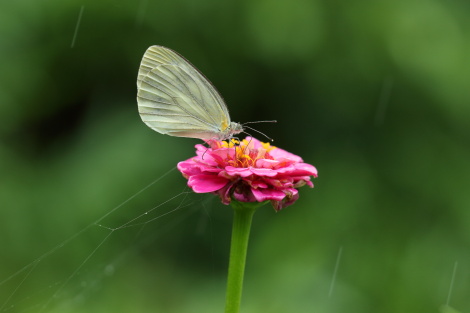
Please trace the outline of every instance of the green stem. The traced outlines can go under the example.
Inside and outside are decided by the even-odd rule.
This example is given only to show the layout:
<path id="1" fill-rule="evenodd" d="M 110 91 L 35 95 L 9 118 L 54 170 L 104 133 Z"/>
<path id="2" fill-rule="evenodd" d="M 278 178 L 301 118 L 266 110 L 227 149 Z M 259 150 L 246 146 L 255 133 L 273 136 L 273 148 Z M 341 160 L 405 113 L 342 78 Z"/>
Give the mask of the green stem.
<path id="1" fill-rule="evenodd" d="M 265 203 L 247 203 L 232 201 L 232 206 L 234 209 L 234 216 L 232 232 L 230 255 L 227 284 L 226 299 L 225 313 L 238 313 L 239 311 L 242 293 L 243 281 L 246 257 L 249 237 L 253 215 L 257 208 Z"/>

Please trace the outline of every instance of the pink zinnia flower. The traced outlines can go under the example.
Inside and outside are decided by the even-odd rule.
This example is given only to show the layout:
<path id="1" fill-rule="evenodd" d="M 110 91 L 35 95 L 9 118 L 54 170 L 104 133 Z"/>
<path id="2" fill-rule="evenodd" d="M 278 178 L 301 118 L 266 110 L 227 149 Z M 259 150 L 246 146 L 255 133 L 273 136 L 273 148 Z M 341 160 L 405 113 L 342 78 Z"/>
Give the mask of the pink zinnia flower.
<path id="1" fill-rule="evenodd" d="M 306 163 L 299 157 L 284 150 L 259 141 L 253 137 L 248 137 L 239 143 L 209 140 L 210 149 L 201 144 L 195 145 L 197 156 L 177 164 L 178 169 L 188 181 L 188 185 L 197 193 L 206 193 L 210 192 L 218 195 L 224 204 L 229 204 L 232 199 L 241 202 L 262 202 L 270 200 L 275 210 L 278 211 L 294 203 L 299 197 L 297 188 L 306 185 L 313 187 L 310 176 L 317 177 L 317 171 L 315 167 Z"/>

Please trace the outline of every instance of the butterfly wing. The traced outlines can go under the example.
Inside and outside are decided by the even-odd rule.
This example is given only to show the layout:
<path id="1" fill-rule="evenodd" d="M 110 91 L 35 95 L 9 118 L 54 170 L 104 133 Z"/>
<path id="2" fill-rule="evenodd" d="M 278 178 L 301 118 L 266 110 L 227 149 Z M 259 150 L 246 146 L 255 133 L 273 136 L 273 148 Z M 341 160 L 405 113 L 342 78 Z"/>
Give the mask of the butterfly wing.
<path id="1" fill-rule="evenodd" d="M 174 136 L 207 139 L 215 138 L 230 125 L 230 117 L 226 106 L 222 98 L 207 78 L 203 75 L 188 61 L 172 50 L 161 46 L 152 46 L 145 53 L 140 66 L 137 82 L 138 90 L 137 99 L 139 112 L 142 119 L 149 127 L 158 132 Z"/>

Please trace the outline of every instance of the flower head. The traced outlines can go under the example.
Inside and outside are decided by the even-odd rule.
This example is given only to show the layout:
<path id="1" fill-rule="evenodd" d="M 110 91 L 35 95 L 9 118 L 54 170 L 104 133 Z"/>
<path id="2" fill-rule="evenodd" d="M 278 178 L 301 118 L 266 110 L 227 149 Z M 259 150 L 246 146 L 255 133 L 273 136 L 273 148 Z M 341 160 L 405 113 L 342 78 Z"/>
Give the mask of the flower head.
<path id="1" fill-rule="evenodd" d="M 208 148 L 201 144 L 196 145 L 196 156 L 182 162 L 178 163 L 178 169 L 188 181 L 188 185 L 197 193 L 206 193 L 210 192 L 218 195 L 224 204 L 228 204 L 233 200 L 244 202 L 258 202 L 271 201 L 276 212 L 294 203 L 299 197 L 297 188 L 306 185 L 313 187 L 310 176 L 317 177 L 317 171 L 315 167 L 306 163 L 299 157 L 284 150 L 259 141 L 252 137 L 248 137 L 240 142 L 233 140 L 228 142 L 211 140 Z"/>

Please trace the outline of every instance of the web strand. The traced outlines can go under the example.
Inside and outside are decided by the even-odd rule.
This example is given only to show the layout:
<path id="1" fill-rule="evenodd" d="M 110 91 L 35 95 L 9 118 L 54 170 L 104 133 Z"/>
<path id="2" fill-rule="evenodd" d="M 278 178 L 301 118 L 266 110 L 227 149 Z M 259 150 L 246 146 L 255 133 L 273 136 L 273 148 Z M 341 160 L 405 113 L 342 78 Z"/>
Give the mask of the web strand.
<path id="1" fill-rule="evenodd" d="M 43 303 L 38 303 L 28 309 L 29 310 L 35 307 L 37 312 L 46 312 L 50 310 L 52 303 L 62 296 L 65 289 L 78 274 L 90 261 L 116 231 L 126 229 L 133 227 L 142 227 L 138 230 L 136 238 L 138 237 L 146 225 L 194 204 L 193 200 L 188 201 L 188 196 L 190 193 L 186 186 L 183 190 L 147 211 L 136 216 L 116 227 L 109 227 L 101 224 L 103 220 L 111 215 L 135 198 L 166 177 L 176 169 L 172 168 L 116 206 L 96 220 L 38 257 L 34 260 L 0 282 L 0 286 L 10 283 L 17 277 L 23 273 L 24 275 L 9 291 L 6 298 L 3 299 L 0 308 L 2 312 L 9 306 L 18 308 L 18 304 L 28 300 L 31 301 L 31 297 L 21 297 L 23 300 L 16 299 L 12 305 L 12 300 L 18 296 L 20 290 L 25 286 L 25 282 L 31 278 L 32 274 L 44 260 L 56 253 L 61 249 L 70 245 L 70 243 L 88 231 L 93 227 L 97 227 L 109 231 L 96 244 L 94 248 L 89 252 L 86 255 L 67 277 L 64 281 L 58 283 L 50 284 L 48 288 L 54 287 L 52 295 L 46 297 Z M 158 209 L 169 205 L 174 206 L 165 212 L 161 212 L 156 216 L 143 220 L 144 217 L 149 217 L 150 213 L 154 212 Z M 191 210 L 185 210 L 188 212 L 178 217 L 182 218 L 186 218 L 189 214 L 197 211 Z M 165 227 L 174 223 L 166 223 L 163 228 Z M 172 202 L 178 201 L 173 205 Z"/>

